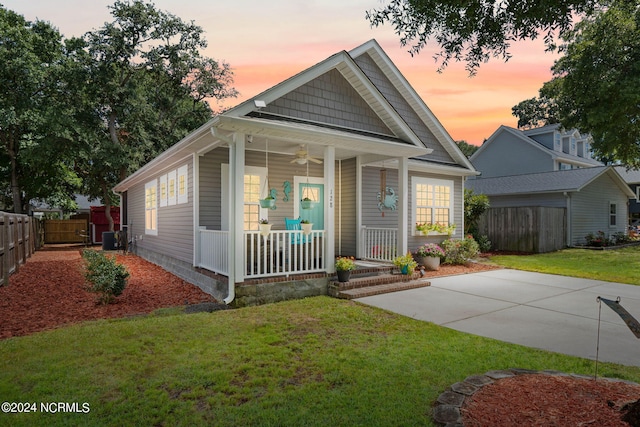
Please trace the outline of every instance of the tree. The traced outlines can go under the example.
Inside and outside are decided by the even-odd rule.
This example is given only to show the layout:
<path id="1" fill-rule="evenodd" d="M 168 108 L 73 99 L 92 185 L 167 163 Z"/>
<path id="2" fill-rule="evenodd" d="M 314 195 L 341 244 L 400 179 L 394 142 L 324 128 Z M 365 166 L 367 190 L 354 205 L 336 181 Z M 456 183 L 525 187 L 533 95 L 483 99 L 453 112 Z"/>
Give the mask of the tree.
<path id="1" fill-rule="evenodd" d="M 543 126 L 559 123 L 557 107 L 554 100 L 543 96 L 526 99 L 512 108 L 512 115 L 518 118 L 518 129 L 531 129 Z"/>
<path id="2" fill-rule="evenodd" d="M 456 143 L 460 149 L 467 158 L 471 157 L 479 148 L 478 146 L 470 144 L 467 141 L 463 140 L 459 140 L 461 141 L 456 141 Z"/>
<path id="3" fill-rule="evenodd" d="M 80 183 L 73 170 L 68 151 L 60 148 L 52 131 L 64 117 L 65 111 L 61 103 L 59 76 L 67 61 L 67 53 L 60 34 L 49 24 L 41 21 L 29 22 L 19 15 L 0 6 L 0 171 L 0 183 L 5 202 L 16 213 L 24 213 L 30 200 L 36 199 L 68 205 L 70 201 L 69 195 Z"/>
<path id="4" fill-rule="evenodd" d="M 200 55 L 199 51 L 207 45 L 201 28 L 192 23 L 187 23 L 140 0 L 131 2 L 117 1 L 110 7 L 114 20 L 96 31 L 87 33 L 83 38 L 86 56 L 79 55 L 77 60 L 84 65 L 87 80 L 81 98 L 93 115 L 85 118 L 84 124 L 81 172 L 88 196 L 100 199 L 105 206 L 110 229 L 114 230 L 109 208 L 117 201 L 111 189 L 117 183 L 210 118 L 212 114 L 207 98 L 220 99 L 236 96 L 236 91 L 231 87 L 232 73 L 228 65 Z"/>
<path id="5" fill-rule="evenodd" d="M 472 232 L 477 228 L 477 222 L 483 213 L 489 209 L 490 205 L 489 199 L 486 195 L 473 193 L 473 190 L 465 189 L 464 194 L 464 206 L 465 234 Z"/>
<path id="6" fill-rule="evenodd" d="M 560 121 L 565 128 L 576 128 L 585 133 L 590 133 L 593 138 L 593 149 L 596 157 L 616 160 L 634 168 L 640 167 L 640 9 L 635 1 L 616 3 L 606 11 L 590 19 L 580 22 L 575 29 L 565 35 L 564 54 L 553 66 L 554 79 L 544 84 L 540 95 L 553 99 L 558 106 Z"/>
<path id="7" fill-rule="evenodd" d="M 572 28 L 574 18 L 591 14 L 600 6 L 609 4 L 609 0 L 552 0 L 545 2 L 538 0 L 503 1 L 487 0 L 464 0 L 455 2 L 444 0 L 391 0 L 389 4 L 379 9 L 367 11 L 366 16 L 373 27 L 389 22 L 400 37 L 400 41 L 403 46 L 410 45 L 410 54 L 417 54 L 426 46 L 428 41 L 433 38 L 441 50 L 435 56 L 436 60 L 441 62 L 440 70 L 446 67 L 452 59 L 466 62 L 466 69 L 473 75 L 481 63 L 486 62 L 492 57 L 508 60 L 511 55 L 509 51 L 511 42 L 519 40 L 536 39 L 541 33 L 549 50 L 555 48 L 555 33 L 563 34 Z"/>

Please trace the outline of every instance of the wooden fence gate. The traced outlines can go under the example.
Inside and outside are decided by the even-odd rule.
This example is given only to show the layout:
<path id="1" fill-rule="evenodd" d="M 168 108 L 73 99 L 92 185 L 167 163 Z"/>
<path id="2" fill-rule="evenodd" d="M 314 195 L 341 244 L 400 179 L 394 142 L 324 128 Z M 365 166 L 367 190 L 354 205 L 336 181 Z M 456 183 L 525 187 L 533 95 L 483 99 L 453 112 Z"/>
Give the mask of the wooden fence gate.
<path id="1" fill-rule="evenodd" d="M 559 250 L 566 246 L 567 227 L 566 208 L 536 207 L 502 207 L 500 208 L 490 208 L 480 219 L 478 225 L 480 234 L 487 235 L 492 244 L 492 248 L 498 250 L 539 253 Z"/>
<path id="2" fill-rule="evenodd" d="M 84 243 L 88 234 L 88 223 L 86 219 L 81 219 L 77 220 L 45 220 L 44 227 L 45 243 L 49 244 L 64 243 Z"/>

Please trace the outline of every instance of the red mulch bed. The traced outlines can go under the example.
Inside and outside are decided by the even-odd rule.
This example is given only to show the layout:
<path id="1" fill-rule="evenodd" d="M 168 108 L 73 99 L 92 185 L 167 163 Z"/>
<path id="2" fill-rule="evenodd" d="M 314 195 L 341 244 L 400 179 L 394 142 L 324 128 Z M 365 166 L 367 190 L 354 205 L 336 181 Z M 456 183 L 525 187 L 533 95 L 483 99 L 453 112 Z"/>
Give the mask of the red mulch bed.
<path id="1" fill-rule="evenodd" d="M 483 387 L 466 401 L 462 409 L 464 427 L 497 427 L 501 426 L 538 427 L 547 427 L 551 426 L 568 427 L 590 426 L 595 427 L 620 427 L 640 425 L 639 408 L 635 403 L 640 396 L 640 385 L 603 380 L 581 379 L 570 377 L 533 374 L 502 379 Z"/>
<path id="2" fill-rule="evenodd" d="M 31 333 L 89 320 L 133 316 L 152 312 L 156 309 L 205 302 L 215 302 L 214 298 L 192 285 L 157 266 L 131 254 L 117 254 L 117 262 L 125 265 L 130 274 L 127 286 L 124 291 L 113 304 L 101 305 L 96 303 L 96 294 L 86 291 L 86 286 L 82 271 L 83 262 L 80 253 L 83 248 L 73 247 L 46 247 L 32 255 L 26 264 L 20 266 L 19 272 L 10 277 L 9 285 L 0 288 L 0 338 L 26 335 Z"/>

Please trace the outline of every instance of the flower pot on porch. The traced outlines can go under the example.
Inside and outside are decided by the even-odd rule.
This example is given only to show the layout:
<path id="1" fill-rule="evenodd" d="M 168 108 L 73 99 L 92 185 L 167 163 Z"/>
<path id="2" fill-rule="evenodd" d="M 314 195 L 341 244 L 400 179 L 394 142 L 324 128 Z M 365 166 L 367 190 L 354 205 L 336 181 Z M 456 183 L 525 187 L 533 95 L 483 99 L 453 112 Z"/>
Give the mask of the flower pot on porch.
<path id="1" fill-rule="evenodd" d="M 260 230 L 260 234 L 264 237 L 268 236 L 270 232 L 272 224 L 259 224 Z"/>
<path id="2" fill-rule="evenodd" d="M 302 230 L 304 235 L 308 235 L 311 233 L 313 225 L 312 223 L 302 223 L 301 226 Z"/>
<path id="3" fill-rule="evenodd" d="M 338 270 L 337 273 L 338 281 L 341 282 L 347 282 L 350 280 L 350 276 L 351 272 L 350 270 Z"/>
<path id="4" fill-rule="evenodd" d="M 275 207 L 276 200 L 272 198 L 267 198 L 265 199 L 260 199 L 259 202 L 261 207 L 267 209 L 274 209 Z"/>
<path id="5" fill-rule="evenodd" d="M 306 210 L 314 208 L 315 202 L 311 200 L 301 200 L 301 208 Z"/>
<path id="6" fill-rule="evenodd" d="M 424 266 L 426 270 L 428 270 L 435 271 L 439 269 L 440 263 L 440 257 L 435 257 L 429 256 L 423 258 L 422 262 L 419 263 Z"/>
<path id="7" fill-rule="evenodd" d="M 408 275 L 409 273 L 409 269 L 408 265 L 403 265 L 400 270 L 402 275 Z"/>

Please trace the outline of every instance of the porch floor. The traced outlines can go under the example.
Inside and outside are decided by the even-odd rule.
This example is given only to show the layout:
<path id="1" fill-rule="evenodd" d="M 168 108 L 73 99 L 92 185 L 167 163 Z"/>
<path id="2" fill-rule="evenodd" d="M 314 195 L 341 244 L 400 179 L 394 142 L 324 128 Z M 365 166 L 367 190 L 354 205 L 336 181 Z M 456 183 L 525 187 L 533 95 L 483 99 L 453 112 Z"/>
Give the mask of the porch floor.
<path id="1" fill-rule="evenodd" d="M 351 276 L 349 282 L 339 282 L 335 276 L 329 285 L 329 294 L 335 297 L 345 299 L 352 299 L 392 292 L 430 286 L 430 281 L 421 277 L 420 273 L 415 273 L 412 275 L 406 275 L 398 274 L 397 270 L 394 266 L 387 263 L 380 263 L 369 261 L 362 261 L 358 260 L 356 263 L 357 268 L 351 272 Z"/>

